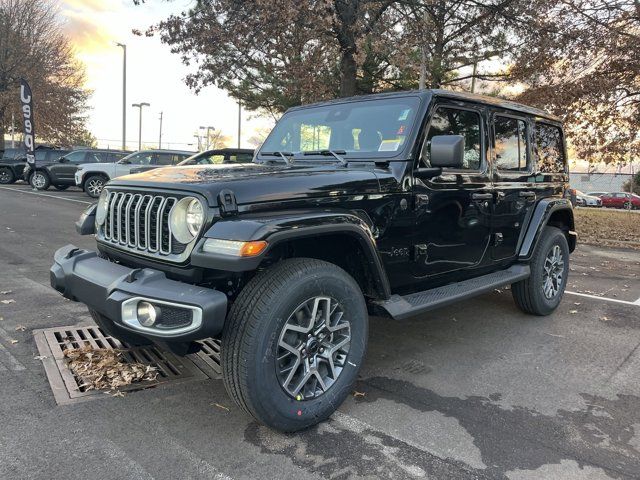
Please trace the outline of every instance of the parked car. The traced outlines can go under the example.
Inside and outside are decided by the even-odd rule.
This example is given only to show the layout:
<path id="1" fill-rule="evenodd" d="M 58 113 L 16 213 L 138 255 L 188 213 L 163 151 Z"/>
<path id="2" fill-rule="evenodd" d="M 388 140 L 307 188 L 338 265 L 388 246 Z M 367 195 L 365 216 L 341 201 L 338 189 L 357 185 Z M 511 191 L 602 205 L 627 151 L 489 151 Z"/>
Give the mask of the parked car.
<path id="1" fill-rule="evenodd" d="M 602 201 L 603 207 L 613 208 L 636 209 L 640 209 L 640 196 L 624 192 L 615 192 L 606 194 L 600 197 Z"/>
<path id="2" fill-rule="evenodd" d="M 54 186 L 57 190 L 64 190 L 71 186 L 75 186 L 75 174 L 80 164 L 95 163 L 112 163 L 123 158 L 130 153 L 125 151 L 105 149 L 80 149 L 72 151 L 65 151 L 60 155 L 53 155 L 45 159 L 39 160 L 36 153 L 36 163 L 37 167 L 35 173 L 31 171 L 31 167 L 27 165 L 24 172 L 24 178 L 30 183 L 33 188 L 40 190 L 47 190 L 50 186 Z"/>
<path id="3" fill-rule="evenodd" d="M 591 196 L 595 196 L 599 198 L 604 195 L 607 195 L 608 193 L 609 192 L 598 191 L 594 191 L 592 192 L 587 192 L 587 195 Z"/>
<path id="4" fill-rule="evenodd" d="M 13 148 L 9 147 L 4 150 L 0 159 L 0 184 L 11 184 L 21 178 L 24 169 L 26 158 L 23 161 L 20 157 L 24 156 L 25 148 Z"/>
<path id="5" fill-rule="evenodd" d="M 587 194 L 581 191 L 576 189 L 575 191 L 576 197 L 576 203 L 578 206 L 593 207 L 602 207 L 602 201 L 599 197 Z"/>
<path id="6" fill-rule="evenodd" d="M 91 198 L 98 198 L 105 184 L 113 178 L 129 174 L 132 168 L 147 166 L 154 168 L 161 166 L 175 165 L 186 159 L 194 154 L 194 152 L 178 150 L 144 150 L 129 154 L 115 163 L 96 163 L 79 165 L 75 175 L 75 184 L 83 189 Z"/>
<path id="7" fill-rule="evenodd" d="M 224 385 L 236 404 L 261 422 L 283 432 L 304 429 L 329 417 L 350 393 L 364 359 L 368 334 L 368 311 L 397 321 L 509 285 L 517 307 L 532 315 L 549 315 L 559 306 L 567 281 L 570 254 L 576 246 L 572 205 L 562 194 L 569 179 L 563 129 L 559 119 L 543 111 L 490 97 L 440 90 L 424 90 L 354 97 L 288 109 L 256 154 L 255 163 L 223 168 L 189 166 L 158 169 L 112 180 L 76 224 L 80 234 L 95 235 L 98 252 L 67 245 L 56 252 L 50 274 L 51 285 L 68 299 L 86 303 L 94 320 L 108 333 L 130 345 L 157 343 L 181 355 L 194 352 L 196 339 L 220 337 Z"/>
<path id="8" fill-rule="evenodd" d="M 207 165 L 228 164 L 249 163 L 253 161 L 254 150 L 250 149 L 225 148 L 223 149 L 215 149 L 197 153 L 177 164 L 181 166 L 188 165 Z M 131 168 L 129 173 L 133 174 L 139 173 L 159 167 L 157 166 L 148 165 Z"/>

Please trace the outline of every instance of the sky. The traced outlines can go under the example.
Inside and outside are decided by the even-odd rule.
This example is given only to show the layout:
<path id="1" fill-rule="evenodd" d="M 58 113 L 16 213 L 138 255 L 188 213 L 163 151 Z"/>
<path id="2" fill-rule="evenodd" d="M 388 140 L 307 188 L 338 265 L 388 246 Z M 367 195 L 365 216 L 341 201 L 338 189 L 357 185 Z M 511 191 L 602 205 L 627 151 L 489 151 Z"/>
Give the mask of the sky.
<path id="1" fill-rule="evenodd" d="M 162 147 L 167 148 L 197 150 L 197 141 L 194 137 L 200 126 L 211 126 L 222 130 L 223 134 L 230 137 L 230 146 L 237 146 L 238 104 L 223 91 L 211 86 L 205 88 L 197 95 L 185 85 L 183 79 L 191 70 L 156 37 L 135 36 L 132 29 L 144 31 L 151 25 L 188 8 L 192 0 L 148 0 L 140 6 L 135 6 L 132 0 L 59 0 L 65 31 L 75 48 L 77 57 L 86 65 L 87 87 L 94 91 L 90 101 L 88 128 L 97 139 L 100 147 L 120 148 L 122 140 L 122 50 L 115 42 L 127 44 L 127 148 L 136 150 L 138 143 L 138 108 L 130 107 L 132 103 L 148 102 L 151 106 L 144 108 L 142 122 L 142 143 L 149 147 L 157 147 L 159 136 L 159 115 L 163 112 Z M 272 126 L 274 121 L 243 110 L 241 146 L 250 147 L 248 141 L 251 136 Z"/>

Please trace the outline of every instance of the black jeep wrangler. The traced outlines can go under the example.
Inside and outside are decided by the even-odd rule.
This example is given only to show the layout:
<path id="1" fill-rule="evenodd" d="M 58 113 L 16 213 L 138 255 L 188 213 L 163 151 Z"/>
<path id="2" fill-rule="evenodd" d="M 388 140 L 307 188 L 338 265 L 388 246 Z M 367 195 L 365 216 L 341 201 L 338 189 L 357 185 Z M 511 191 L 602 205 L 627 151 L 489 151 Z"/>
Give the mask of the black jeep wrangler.
<path id="1" fill-rule="evenodd" d="M 562 196 L 568 180 L 566 152 L 561 121 L 542 111 L 493 98 L 436 90 L 355 97 L 290 109 L 279 121 L 250 165 L 193 166 L 162 168 L 109 181 L 97 204 L 86 210 L 76 225 L 79 233 L 96 235 L 98 253 L 67 245 L 56 252 L 50 284 L 67 298 L 86 303 L 95 321 L 107 332 L 133 345 L 154 342 L 179 354 L 192 353 L 194 339 L 221 337 L 224 384 L 237 404 L 260 421 L 282 431 L 296 431 L 326 419 L 348 395 L 366 354 L 369 312 L 397 321 L 510 284 L 515 303 L 528 314 L 549 315 L 559 305 L 567 280 L 569 256 L 577 244 L 571 203 Z"/>

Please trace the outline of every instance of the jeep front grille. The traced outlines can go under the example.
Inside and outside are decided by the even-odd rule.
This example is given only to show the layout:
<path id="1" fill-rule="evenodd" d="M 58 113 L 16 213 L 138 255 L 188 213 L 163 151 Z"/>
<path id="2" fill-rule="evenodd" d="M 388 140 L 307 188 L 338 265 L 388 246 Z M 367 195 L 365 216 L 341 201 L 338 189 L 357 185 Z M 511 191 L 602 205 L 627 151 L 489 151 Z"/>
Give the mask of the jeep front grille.
<path id="1" fill-rule="evenodd" d="M 107 201 L 107 213 L 105 221 L 99 231 L 99 239 L 108 244 L 118 248 L 147 255 L 166 258 L 170 260 L 180 260 L 179 256 L 185 252 L 187 245 L 178 242 L 173 238 L 169 222 L 170 213 L 179 200 L 175 197 L 140 193 L 119 192 L 109 191 Z"/>

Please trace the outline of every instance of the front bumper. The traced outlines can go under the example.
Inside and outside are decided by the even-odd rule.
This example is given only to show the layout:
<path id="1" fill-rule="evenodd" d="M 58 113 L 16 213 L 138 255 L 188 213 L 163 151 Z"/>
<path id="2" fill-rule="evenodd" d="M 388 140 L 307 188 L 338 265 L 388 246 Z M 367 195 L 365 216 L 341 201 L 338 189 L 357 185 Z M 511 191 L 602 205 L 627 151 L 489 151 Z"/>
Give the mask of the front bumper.
<path id="1" fill-rule="evenodd" d="M 132 269 L 98 257 L 96 252 L 79 249 L 71 244 L 56 250 L 53 264 L 50 270 L 50 279 L 52 287 L 71 300 L 85 303 L 89 308 L 98 312 L 112 323 L 115 331 L 122 329 L 133 333 L 156 343 L 188 342 L 219 335 L 223 329 L 227 308 L 227 296 L 219 291 L 168 279 L 163 272 L 149 268 L 139 269 Z M 149 327 L 142 326 L 136 316 L 136 304 L 141 301 L 149 302 L 159 307 L 162 311 L 179 312 L 180 318 L 190 318 L 190 324 L 185 319 L 180 325 L 170 322 L 165 325 L 159 324 Z"/>

